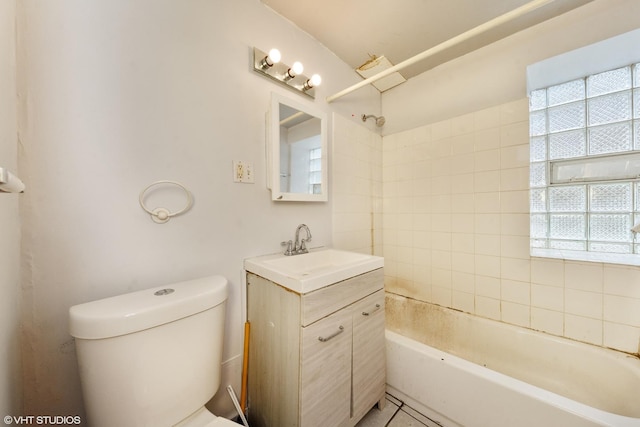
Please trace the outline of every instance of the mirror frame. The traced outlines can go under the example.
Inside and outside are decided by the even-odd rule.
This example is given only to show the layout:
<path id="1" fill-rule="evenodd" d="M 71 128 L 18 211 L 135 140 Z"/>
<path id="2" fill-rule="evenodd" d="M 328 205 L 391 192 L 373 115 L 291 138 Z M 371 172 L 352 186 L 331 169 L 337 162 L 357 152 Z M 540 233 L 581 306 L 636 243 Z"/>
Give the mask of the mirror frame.
<path id="1" fill-rule="evenodd" d="M 267 133 L 267 182 L 272 194 L 272 200 L 280 201 L 328 202 L 328 133 L 327 116 L 325 112 L 308 103 L 304 103 L 286 97 L 272 91 L 271 104 L 267 117 L 266 129 Z M 321 194 L 300 193 L 282 192 L 280 186 L 280 120 L 279 113 L 281 104 L 293 108 L 320 119 L 320 131 L 322 180 L 321 185 Z"/>

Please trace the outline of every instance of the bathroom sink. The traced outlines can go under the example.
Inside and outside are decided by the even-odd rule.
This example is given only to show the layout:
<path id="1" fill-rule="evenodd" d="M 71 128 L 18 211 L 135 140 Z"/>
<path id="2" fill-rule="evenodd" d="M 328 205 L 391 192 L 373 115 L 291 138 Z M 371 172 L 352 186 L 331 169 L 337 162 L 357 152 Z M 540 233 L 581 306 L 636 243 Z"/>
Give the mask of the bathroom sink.
<path id="1" fill-rule="evenodd" d="M 246 259 L 244 265 L 246 270 L 276 283 L 300 294 L 304 294 L 355 276 L 383 267 L 385 260 L 381 257 L 334 249 L 323 248 L 312 250 L 306 254 L 287 256 L 280 254 L 262 256 Z"/>

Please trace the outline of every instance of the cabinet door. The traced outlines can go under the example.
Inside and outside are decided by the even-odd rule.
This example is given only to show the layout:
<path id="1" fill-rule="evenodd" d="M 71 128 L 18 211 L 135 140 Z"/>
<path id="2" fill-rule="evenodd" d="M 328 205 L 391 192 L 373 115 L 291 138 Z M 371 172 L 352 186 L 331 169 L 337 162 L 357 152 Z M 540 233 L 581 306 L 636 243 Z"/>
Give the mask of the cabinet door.
<path id="1" fill-rule="evenodd" d="M 384 396 L 386 379 L 385 334 L 384 311 L 384 291 L 381 290 L 355 304 L 352 310 L 353 316 L 353 342 L 352 417 L 357 420 L 365 414 Z"/>
<path id="2" fill-rule="evenodd" d="M 343 309 L 302 329 L 302 350 L 300 383 L 301 387 L 300 406 L 300 427 L 338 427 L 348 425 L 350 420 L 352 313 L 348 309 Z"/>

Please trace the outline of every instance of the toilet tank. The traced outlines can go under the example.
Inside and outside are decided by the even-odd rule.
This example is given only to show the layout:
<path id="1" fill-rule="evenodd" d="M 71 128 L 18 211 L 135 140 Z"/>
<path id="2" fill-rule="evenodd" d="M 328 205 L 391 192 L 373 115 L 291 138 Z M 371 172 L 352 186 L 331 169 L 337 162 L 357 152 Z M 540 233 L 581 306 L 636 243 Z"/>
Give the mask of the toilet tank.
<path id="1" fill-rule="evenodd" d="M 226 298 L 228 294 L 226 279 L 220 276 L 210 276 L 99 300 L 70 307 L 70 332 L 75 338 L 78 362 L 85 406 L 89 423 L 92 427 L 135 426 L 167 426 L 174 425 L 202 407 L 216 392 L 220 384 Z"/>

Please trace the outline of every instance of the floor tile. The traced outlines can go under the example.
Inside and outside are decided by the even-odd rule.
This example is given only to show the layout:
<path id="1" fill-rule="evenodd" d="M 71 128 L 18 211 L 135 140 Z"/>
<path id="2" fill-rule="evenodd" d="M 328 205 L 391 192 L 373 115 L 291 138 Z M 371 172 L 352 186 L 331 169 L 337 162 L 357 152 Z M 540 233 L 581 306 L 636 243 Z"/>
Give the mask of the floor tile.
<path id="1" fill-rule="evenodd" d="M 368 414 L 355 426 L 357 427 L 385 427 L 398 411 L 399 409 L 399 405 L 394 403 L 395 399 L 391 400 L 387 398 L 387 401 L 383 410 L 379 410 L 377 406 L 370 410 Z"/>
<path id="2" fill-rule="evenodd" d="M 441 427 L 441 425 L 413 409 L 405 405 L 400 410 L 404 412 L 421 423 L 420 425 L 424 425 L 428 427 Z"/>
<path id="3" fill-rule="evenodd" d="M 400 410 L 393 418 L 387 427 L 424 427 L 425 425 L 405 412 Z"/>
<path id="4" fill-rule="evenodd" d="M 399 407 L 403 405 L 403 402 L 398 399 L 390 394 L 387 393 L 386 395 L 386 399 L 394 404 Z"/>

